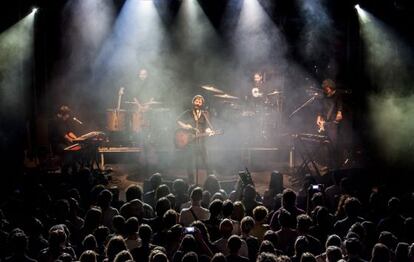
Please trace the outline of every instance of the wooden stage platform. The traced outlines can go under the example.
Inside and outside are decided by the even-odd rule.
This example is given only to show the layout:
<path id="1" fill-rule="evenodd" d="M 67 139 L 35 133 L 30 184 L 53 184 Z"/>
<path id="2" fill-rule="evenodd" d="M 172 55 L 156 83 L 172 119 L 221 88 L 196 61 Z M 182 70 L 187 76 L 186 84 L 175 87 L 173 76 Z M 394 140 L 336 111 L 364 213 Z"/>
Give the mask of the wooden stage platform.
<path id="1" fill-rule="evenodd" d="M 283 177 L 283 187 L 287 187 L 299 190 L 300 184 L 297 177 L 292 176 L 290 163 L 292 165 L 291 153 L 288 148 L 266 147 L 251 147 L 249 148 L 234 148 L 230 149 L 210 148 L 208 152 L 210 165 L 220 182 L 228 189 L 229 185 L 233 185 L 238 178 L 238 172 L 248 168 L 252 175 L 253 180 L 259 193 L 263 193 L 268 187 L 272 171 L 276 170 L 282 173 Z M 106 147 L 100 147 L 99 151 L 101 163 L 105 168 L 113 170 L 110 181 L 111 185 L 116 185 L 123 191 L 131 184 L 138 184 L 144 187 L 144 181 L 149 178 L 152 173 L 159 172 L 162 174 L 165 181 L 172 181 L 177 178 L 187 179 L 185 168 L 180 150 L 156 150 L 152 148 Z M 198 176 L 199 185 L 202 185 L 207 175 L 205 170 L 201 169 Z"/>

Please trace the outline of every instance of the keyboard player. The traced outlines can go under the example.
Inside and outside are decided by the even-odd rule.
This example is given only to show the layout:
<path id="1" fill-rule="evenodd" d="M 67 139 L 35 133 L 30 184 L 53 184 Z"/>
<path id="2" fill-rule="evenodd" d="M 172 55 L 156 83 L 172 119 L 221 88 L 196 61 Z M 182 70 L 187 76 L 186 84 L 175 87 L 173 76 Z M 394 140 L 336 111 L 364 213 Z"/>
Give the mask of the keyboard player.
<path id="1" fill-rule="evenodd" d="M 71 109 L 65 105 L 60 106 L 53 119 L 52 124 L 50 127 L 50 138 L 52 153 L 60 159 L 62 170 L 62 172 L 67 172 L 69 168 L 75 168 L 76 162 L 74 158 L 73 154 L 67 154 L 64 149 L 72 145 L 77 138 L 75 132 L 76 126 L 80 124 L 72 117 L 71 113 Z"/>

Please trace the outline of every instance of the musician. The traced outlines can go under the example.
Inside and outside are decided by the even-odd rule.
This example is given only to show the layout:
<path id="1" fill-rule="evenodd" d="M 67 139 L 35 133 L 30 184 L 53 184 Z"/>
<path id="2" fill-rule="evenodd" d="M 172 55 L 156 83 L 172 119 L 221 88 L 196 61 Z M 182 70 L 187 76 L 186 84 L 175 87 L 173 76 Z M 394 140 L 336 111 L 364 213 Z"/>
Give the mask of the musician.
<path id="1" fill-rule="evenodd" d="M 197 137 L 197 135 L 202 135 L 210 136 L 215 134 L 209 118 L 209 114 L 204 108 L 205 101 L 204 97 L 200 95 L 195 95 L 192 100 L 192 109 L 187 110 L 181 114 L 177 121 L 178 126 L 186 131 L 190 134 L 195 135 L 195 139 L 189 142 L 185 149 L 187 165 L 187 172 L 189 183 L 194 183 L 194 164 L 197 170 L 202 167 L 206 169 L 208 174 L 211 174 L 208 164 L 207 157 L 207 153 L 204 136 L 202 138 L 201 136 Z M 198 164 L 201 162 L 201 165 Z"/>
<path id="2" fill-rule="evenodd" d="M 159 85 L 155 83 L 155 79 L 150 78 L 148 70 L 145 68 L 141 68 L 138 73 L 138 78 L 134 87 L 127 91 L 127 100 L 130 101 L 136 102 L 138 107 L 133 107 L 134 110 L 138 109 L 142 112 L 148 111 L 150 107 L 152 102 L 160 100 L 161 93 L 163 93 L 159 89 Z"/>
<path id="3" fill-rule="evenodd" d="M 75 133 L 76 127 L 79 124 L 71 114 L 71 109 L 66 105 L 60 106 L 53 119 L 52 124 L 50 128 L 50 137 L 51 147 L 54 155 L 58 156 L 62 162 L 62 172 L 64 167 L 71 165 L 73 161 L 72 157 L 65 153 L 64 149 L 69 146 L 73 144 L 73 140 L 77 138 Z"/>
<path id="4" fill-rule="evenodd" d="M 316 123 L 319 129 L 318 131 L 327 135 L 331 142 L 331 164 L 335 168 L 339 167 L 340 154 L 339 150 L 338 137 L 341 123 L 343 119 L 343 105 L 342 98 L 339 92 L 337 92 L 336 85 L 334 81 L 330 79 L 325 79 L 322 84 L 324 95 L 322 99 L 320 109 L 316 121 Z"/>
<path id="5" fill-rule="evenodd" d="M 246 93 L 243 96 L 247 106 L 250 111 L 258 113 L 258 112 L 263 110 L 265 105 L 269 99 L 268 93 L 271 92 L 265 78 L 265 73 L 261 72 L 255 72 L 250 78 L 248 82 Z"/>
<path id="6" fill-rule="evenodd" d="M 59 108 L 54 118 L 53 125 L 51 132 L 51 141 L 56 153 L 62 152 L 64 148 L 65 148 L 73 143 L 73 140 L 77 138 L 75 134 L 75 129 L 76 123 L 71 115 L 71 110 L 67 105 L 63 105 L 59 107 Z"/>

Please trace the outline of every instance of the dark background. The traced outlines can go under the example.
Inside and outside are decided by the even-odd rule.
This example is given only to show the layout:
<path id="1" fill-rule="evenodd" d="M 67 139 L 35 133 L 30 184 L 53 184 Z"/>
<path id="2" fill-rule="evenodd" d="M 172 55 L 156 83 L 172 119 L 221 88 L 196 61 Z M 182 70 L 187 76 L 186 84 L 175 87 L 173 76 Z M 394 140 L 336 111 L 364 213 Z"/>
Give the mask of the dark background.
<path id="1" fill-rule="evenodd" d="M 49 117 L 53 111 L 53 101 L 54 97 L 50 95 L 55 87 L 49 84 L 54 72 L 54 68 L 65 53 L 65 46 L 63 42 L 63 26 L 66 18 L 64 8 L 68 1 L 64 0 L 47 0 L 27 1 L 19 0 L 17 1 L 2 1 L 0 5 L 0 31 L 2 32 L 30 13 L 33 6 L 39 7 L 40 11 L 35 20 L 34 57 L 31 68 L 31 80 L 29 86 L 22 87 L 22 106 L 13 110 L 1 107 L 1 143 L 3 175 L 7 181 L 13 181 L 22 171 L 23 149 L 29 145 L 43 144 L 45 139 L 39 119 L 43 116 Z M 356 150 L 362 151 L 361 156 L 372 172 L 387 178 L 392 174 L 390 181 L 397 185 L 409 178 L 412 168 L 411 161 L 394 162 L 392 166 L 383 162 L 377 146 L 372 140 L 370 126 L 367 122 L 367 95 L 377 91 L 377 87 L 370 82 L 363 69 L 364 54 L 359 33 L 360 28 L 354 6 L 357 3 L 393 28 L 402 39 L 412 47 L 414 43 L 414 35 L 412 31 L 414 5 L 408 0 L 371 0 L 359 1 L 340 0 L 336 1 L 324 1 L 333 18 L 335 26 L 340 32 L 340 36 L 335 38 L 334 53 L 338 62 L 338 71 L 336 79 L 340 88 L 351 90 L 352 94 L 345 98 L 348 109 L 352 114 L 352 127 L 357 131 L 354 138 Z M 320 81 L 330 76 L 327 67 L 328 57 L 320 57 L 316 61 L 308 60 L 301 56 L 301 47 L 298 43 L 304 24 L 298 10 L 297 2 L 292 0 L 258 0 L 266 12 L 284 34 L 290 47 L 289 56 L 303 67 L 311 76 Z M 242 1 L 212 0 L 198 0 L 201 7 L 225 43 L 231 36 L 230 31 L 235 21 L 225 21 L 227 26 L 223 27 L 222 15 L 225 4 L 231 2 L 236 11 Z M 181 4 L 178 0 L 153 1 L 165 24 L 174 24 L 175 16 Z M 113 0 L 116 6 L 121 9 L 125 1 Z M 231 46 L 224 46 L 222 52 L 231 51 Z M 84 102 L 84 107 L 94 100 Z"/>

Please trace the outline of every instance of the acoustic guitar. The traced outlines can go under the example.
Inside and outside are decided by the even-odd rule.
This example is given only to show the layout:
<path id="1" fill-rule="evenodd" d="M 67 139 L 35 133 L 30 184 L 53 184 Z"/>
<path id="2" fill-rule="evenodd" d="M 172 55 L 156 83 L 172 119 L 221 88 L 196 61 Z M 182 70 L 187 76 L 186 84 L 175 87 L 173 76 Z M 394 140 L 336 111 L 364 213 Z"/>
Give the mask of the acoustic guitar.
<path id="1" fill-rule="evenodd" d="M 176 130 L 175 135 L 175 146 L 177 149 L 181 149 L 185 147 L 197 138 L 214 136 L 223 134 L 224 133 L 220 130 L 215 131 L 211 134 L 206 132 L 202 133 L 198 133 L 194 134 L 191 130 L 181 129 L 181 128 Z"/>
<path id="2" fill-rule="evenodd" d="M 124 87 L 121 87 L 118 93 L 118 98 L 117 107 L 115 111 L 115 116 L 113 122 L 114 120 L 114 127 L 117 131 L 119 129 L 121 121 L 120 118 L 120 110 L 122 97 L 124 94 Z"/>

